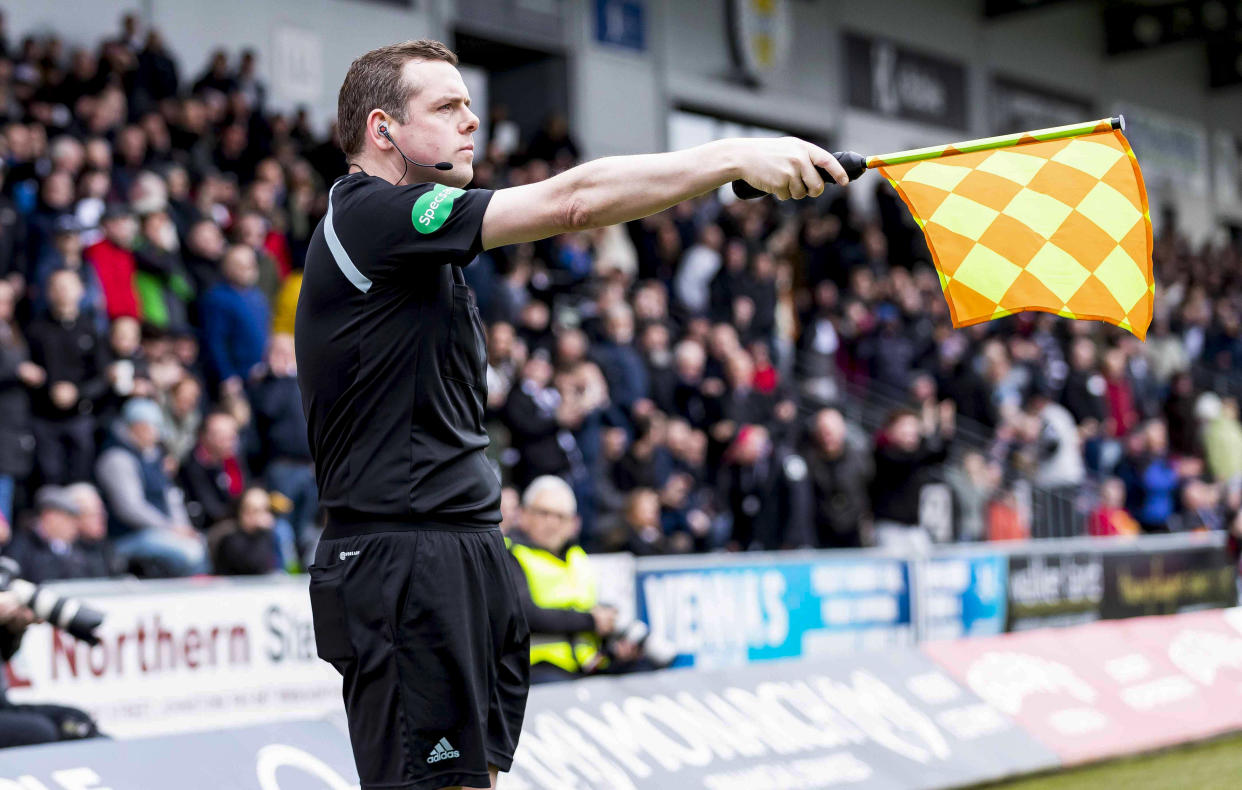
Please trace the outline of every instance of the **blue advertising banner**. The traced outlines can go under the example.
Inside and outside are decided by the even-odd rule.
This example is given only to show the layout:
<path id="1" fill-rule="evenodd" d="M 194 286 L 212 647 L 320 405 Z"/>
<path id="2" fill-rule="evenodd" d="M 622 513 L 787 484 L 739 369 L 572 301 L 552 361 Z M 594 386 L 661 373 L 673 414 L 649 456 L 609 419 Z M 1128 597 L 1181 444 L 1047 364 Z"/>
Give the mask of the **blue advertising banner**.
<path id="1" fill-rule="evenodd" d="M 651 636 L 676 652 L 675 666 L 726 666 L 773 659 L 815 655 L 839 655 L 862 649 L 912 644 L 909 572 L 906 561 L 888 558 L 869 558 L 727 564 L 710 567 L 664 567 L 637 572 L 638 616 L 650 625 Z"/>
<path id="2" fill-rule="evenodd" d="M 1000 553 L 975 556 L 945 556 L 926 560 L 920 569 L 917 585 L 918 615 L 921 639 L 950 639 L 969 636 L 992 635 L 1004 632 L 1006 627 L 1008 558 Z"/>

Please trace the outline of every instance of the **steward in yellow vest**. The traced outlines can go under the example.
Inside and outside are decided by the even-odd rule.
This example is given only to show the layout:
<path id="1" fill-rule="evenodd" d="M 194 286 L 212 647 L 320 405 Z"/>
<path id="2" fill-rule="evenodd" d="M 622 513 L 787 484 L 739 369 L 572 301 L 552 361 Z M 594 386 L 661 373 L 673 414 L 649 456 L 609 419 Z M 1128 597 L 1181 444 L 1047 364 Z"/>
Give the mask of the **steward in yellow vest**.
<path id="1" fill-rule="evenodd" d="M 615 623 L 615 610 L 597 605 L 596 579 L 585 551 L 575 543 L 578 527 L 574 497 L 567 484 L 555 477 L 541 477 L 532 482 L 525 495 L 521 515 L 521 529 L 511 532 L 507 544 L 525 583 L 516 585 L 531 631 L 532 681 L 563 679 L 604 667 L 606 661 L 600 653 L 601 637 L 609 635 Z"/>

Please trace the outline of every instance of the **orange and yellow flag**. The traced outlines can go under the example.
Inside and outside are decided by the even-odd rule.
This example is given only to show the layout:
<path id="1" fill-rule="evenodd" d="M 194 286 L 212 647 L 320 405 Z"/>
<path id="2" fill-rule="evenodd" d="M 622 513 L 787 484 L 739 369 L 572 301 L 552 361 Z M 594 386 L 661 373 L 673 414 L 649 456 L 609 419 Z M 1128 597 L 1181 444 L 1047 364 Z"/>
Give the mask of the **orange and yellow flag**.
<path id="1" fill-rule="evenodd" d="M 1077 127 L 1067 127 L 867 159 L 868 168 L 877 168 L 894 185 L 926 236 L 956 328 L 1023 311 L 1044 311 L 1071 318 L 1101 320 L 1118 326 L 1143 339 L 1152 318 L 1154 294 L 1151 223 L 1145 188 L 1137 160 L 1121 131 L 1105 120 Z"/>

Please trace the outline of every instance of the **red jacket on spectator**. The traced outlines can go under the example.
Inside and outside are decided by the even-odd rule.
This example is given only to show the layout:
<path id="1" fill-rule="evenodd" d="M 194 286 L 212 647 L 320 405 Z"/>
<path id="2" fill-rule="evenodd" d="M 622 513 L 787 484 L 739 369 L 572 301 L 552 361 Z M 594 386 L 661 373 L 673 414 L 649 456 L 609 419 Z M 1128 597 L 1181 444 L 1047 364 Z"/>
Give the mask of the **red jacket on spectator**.
<path id="1" fill-rule="evenodd" d="M 1135 401 L 1132 389 L 1128 381 L 1124 379 L 1106 380 L 1106 397 L 1109 405 L 1110 415 L 1115 423 L 1113 437 L 1124 437 L 1139 424 L 1140 416 L 1135 405 Z"/>
<path id="2" fill-rule="evenodd" d="M 119 317 L 126 316 L 141 320 L 142 316 L 134 283 L 135 269 L 135 259 L 132 252 L 117 245 L 106 238 L 89 247 L 83 253 L 84 257 L 95 269 L 103 291 L 109 320 L 114 320 Z"/>

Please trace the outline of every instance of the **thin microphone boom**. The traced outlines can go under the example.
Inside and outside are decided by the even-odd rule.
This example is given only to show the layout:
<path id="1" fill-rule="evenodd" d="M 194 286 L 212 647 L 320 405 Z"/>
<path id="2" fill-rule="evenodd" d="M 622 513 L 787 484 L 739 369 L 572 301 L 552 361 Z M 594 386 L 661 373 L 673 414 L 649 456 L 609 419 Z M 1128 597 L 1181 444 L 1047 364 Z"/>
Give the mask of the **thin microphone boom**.
<path id="1" fill-rule="evenodd" d="M 403 180 L 409 163 L 421 167 L 434 168 L 441 171 L 447 171 L 453 169 L 453 165 L 451 163 L 444 161 L 434 164 L 430 164 L 420 163 L 409 158 L 399 147 L 388 131 L 386 126 L 381 125 L 378 132 L 385 137 L 392 143 L 394 147 L 407 163 L 406 169 L 398 180 L 398 183 Z"/>

